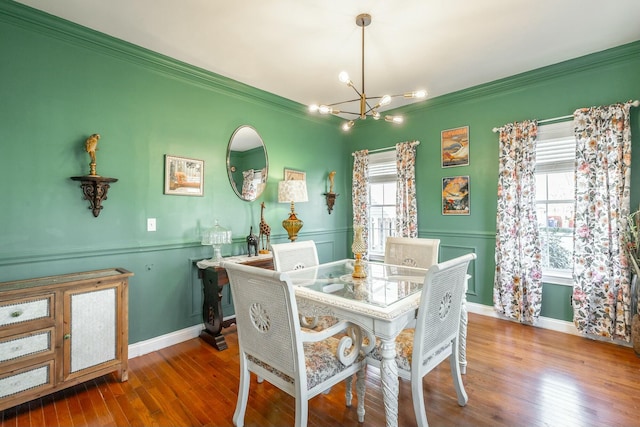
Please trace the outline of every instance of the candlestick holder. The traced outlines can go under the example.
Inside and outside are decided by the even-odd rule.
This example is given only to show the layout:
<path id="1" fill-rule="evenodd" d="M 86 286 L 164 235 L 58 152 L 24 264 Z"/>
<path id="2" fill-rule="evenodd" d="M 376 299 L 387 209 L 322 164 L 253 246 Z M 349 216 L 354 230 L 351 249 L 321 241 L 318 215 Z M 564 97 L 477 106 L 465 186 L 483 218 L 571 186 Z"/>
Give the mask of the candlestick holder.
<path id="1" fill-rule="evenodd" d="M 352 274 L 352 278 L 365 278 L 367 277 L 362 261 L 362 256 L 366 251 L 366 247 L 363 236 L 363 226 L 357 224 L 354 228 L 354 238 L 352 246 L 352 252 L 354 253 L 355 259 L 354 270 Z"/>

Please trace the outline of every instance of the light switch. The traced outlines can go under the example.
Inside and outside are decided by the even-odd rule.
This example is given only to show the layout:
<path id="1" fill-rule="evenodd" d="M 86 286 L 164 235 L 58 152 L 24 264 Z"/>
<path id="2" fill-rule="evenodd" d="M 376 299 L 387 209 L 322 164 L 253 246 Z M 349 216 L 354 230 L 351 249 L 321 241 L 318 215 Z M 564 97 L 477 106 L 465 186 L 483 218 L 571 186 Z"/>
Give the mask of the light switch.
<path id="1" fill-rule="evenodd" d="M 156 231 L 156 218 L 148 218 L 147 221 L 147 231 Z"/>

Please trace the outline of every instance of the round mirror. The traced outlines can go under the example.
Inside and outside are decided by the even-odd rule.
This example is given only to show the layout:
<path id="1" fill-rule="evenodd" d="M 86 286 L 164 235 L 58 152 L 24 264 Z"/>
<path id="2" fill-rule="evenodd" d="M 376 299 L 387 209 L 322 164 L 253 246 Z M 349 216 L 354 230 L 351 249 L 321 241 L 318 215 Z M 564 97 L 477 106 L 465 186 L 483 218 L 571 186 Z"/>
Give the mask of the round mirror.
<path id="1" fill-rule="evenodd" d="M 227 152 L 227 170 L 230 183 L 235 193 L 243 200 L 248 201 L 252 201 L 259 197 L 266 186 L 268 171 L 268 160 L 265 146 L 260 136 L 254 128 L 250 126 L 245 125 L 237 128 L 232 135 L 229 142 Z"/>

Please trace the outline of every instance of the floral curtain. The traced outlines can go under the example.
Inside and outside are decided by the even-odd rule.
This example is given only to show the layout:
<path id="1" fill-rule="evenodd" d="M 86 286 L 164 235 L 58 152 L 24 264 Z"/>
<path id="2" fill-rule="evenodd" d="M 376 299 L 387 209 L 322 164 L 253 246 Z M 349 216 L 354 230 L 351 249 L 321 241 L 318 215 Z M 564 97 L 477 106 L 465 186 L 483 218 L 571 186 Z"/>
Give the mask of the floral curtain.
<path id="1" fill-rule="evenodd" d="M 535 175 L 536 155 L 537 121 L 525 121 L 521 123 L 508 124 L 500 129 L 499 144 L 499 165 L 496 244 L 495 256 L 496 266 L 493 297 L 494 308 L 498 313 L 522 323 L 535 324 L 540 314 L 542 295 L 542 282 L 541 251 L 536 212 L 536 179 Z"/>
<path id="2" fill-rule="evenodd" d="M 624 246 L 630 202 L 630 181 L 631 137 L 629 121 L 629 103 L 575 110 L 574 116 L 575 133 L 577 142 L 576 165 L 576 189 L 574 255 L 574 288 L 573 292 L 574 322 L 580 332 L 608 338 L 629 341 L 631 333 L 630 306 L 630 273 L 627 256 Z"/>
<path id="3" fill-rule="evenodd" d="M 353 220 L 354 224 L 363 226 L 362 235 L 366 247 L 368 247 L 368 229 L 369 207 L 369 175 L 368 171 L 369 167 L 369 162 L 368 151 L 366 149 L 353 153 L 354 159 L 352 185 Z"/>
<path id="4" fill-rule="evenodd" d="M 398 174 L 396 193 L 396 236 L 403 237 L 418 237 L 418 223 L 415 181 L 415 170 L 416 148 L 419 143 L 417 140 L 410 142 L 405 142 L 396 144 L 397 175 Z"/>

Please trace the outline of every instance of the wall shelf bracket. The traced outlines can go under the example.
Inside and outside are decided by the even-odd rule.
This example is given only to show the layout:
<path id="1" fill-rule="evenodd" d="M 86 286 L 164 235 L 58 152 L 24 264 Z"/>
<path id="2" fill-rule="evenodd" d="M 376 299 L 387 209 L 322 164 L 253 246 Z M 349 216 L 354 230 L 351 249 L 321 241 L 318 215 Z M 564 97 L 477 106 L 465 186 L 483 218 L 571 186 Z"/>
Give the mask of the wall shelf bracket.
<path id="1" fill-rule="evenodd" d="M 331 214 L 332 211 L 335 203 L 336 198 L 340 195 L 333 192 L 329 192 L 327 193 L 323 193 L 323 195 L 325 195 L 328 209 L 328 213 Z"/>
<path id="2" fill-rule="evenodd" d="M 84 199 L 89 201 L 90 205 L 89 209 L 91 209 L 94 217 L 98 217 L 99 213 L 103 209 L 102 202 L 107 199 L 107 193 L 111 183 L 119 181 L 115 178 L 109 178 L 96 175 L 87 175 L 85 176 L 70 177 L 72 180 L 81 182 L 81 186 L 84 197 Z"/>

